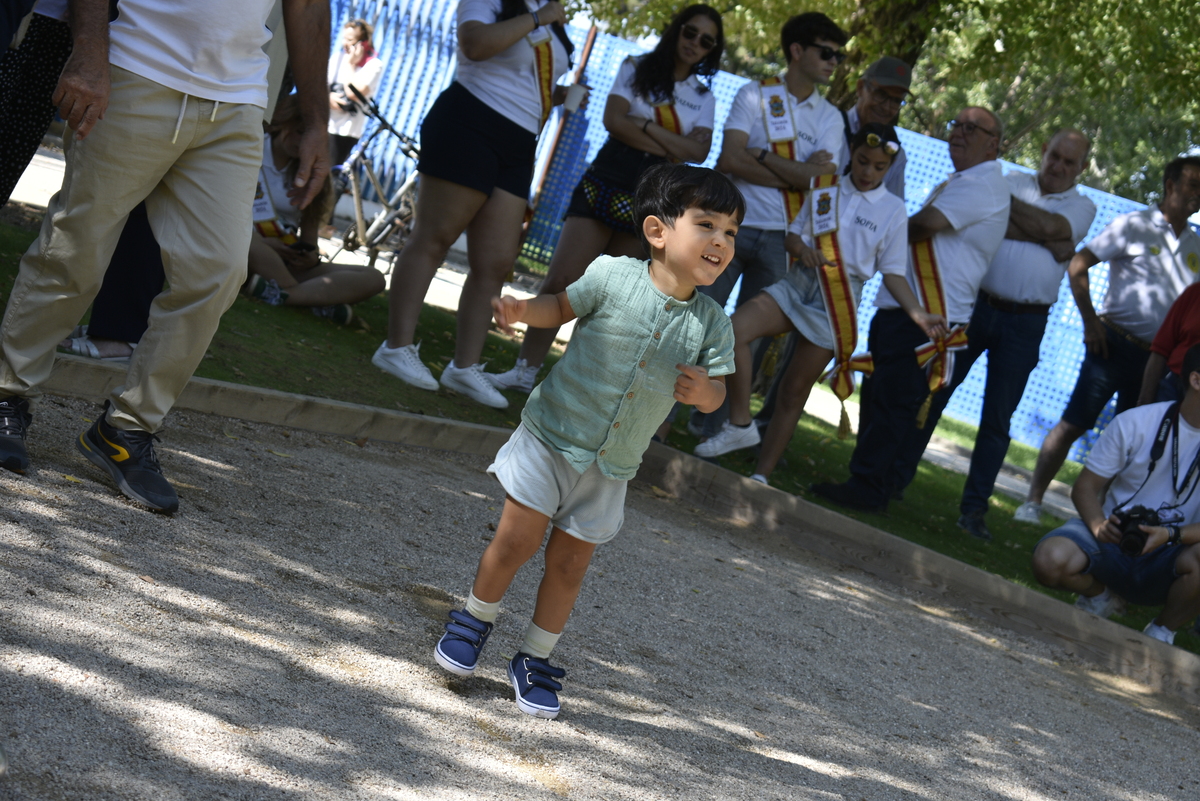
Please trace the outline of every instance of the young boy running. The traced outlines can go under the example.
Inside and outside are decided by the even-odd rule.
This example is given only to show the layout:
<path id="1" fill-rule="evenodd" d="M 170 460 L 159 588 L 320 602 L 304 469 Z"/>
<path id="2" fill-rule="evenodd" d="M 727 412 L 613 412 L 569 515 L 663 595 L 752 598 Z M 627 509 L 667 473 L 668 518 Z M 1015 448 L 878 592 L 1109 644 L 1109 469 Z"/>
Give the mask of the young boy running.
<path id="1" fill-rule="evenodd" d="M 456 675 L 471 676 L 496 619 L 501 600 L 518 569 L 541 549 L 548 523 L 552 524 L 534 615 L 521 647 L 507 668 L 520 710 L 535 717 L 554 718 L 560 710 L 558 694 L 565 671 L 547 661 L 574 606 L 595 547 L 610 540 L 622 526 L 626 484 L 635 474 L 654 431 L 677 400 L 707 412 L 719 408 L 725 397 L 724 375 L 733 371 L 733 333 L 723 309 L 695 288 L 713 283 L 732 259 L 735 235 L 744 213 L 744 199 L 729 180 L 715 171 L 683 165 L 660 165 L 644 174 L 635 192 L 634 211 L 651 261 L 600 256 L 566 292 L 523 300 L 507 297 L 492 300 L 496 322 L 508 333 L 516 321 L 540 328 L 556 327 L 578 318 L 569 350 L 531 395 L 519 426 L 488 469 L 506 489 L 506 500 L 496 535 L 483 553 L 465 610 L 453 611 L 434 653 L 438 664 Z"/>

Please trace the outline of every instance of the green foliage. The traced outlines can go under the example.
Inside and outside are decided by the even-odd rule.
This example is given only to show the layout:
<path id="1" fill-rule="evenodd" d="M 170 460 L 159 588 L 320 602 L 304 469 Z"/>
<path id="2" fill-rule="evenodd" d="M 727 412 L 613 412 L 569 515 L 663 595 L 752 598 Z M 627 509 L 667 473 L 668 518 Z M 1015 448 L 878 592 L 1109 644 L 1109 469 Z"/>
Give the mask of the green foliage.
<path id="1" fill-rule="evenodd" d="M 838 0 L 819 7 L 852 34 L 849 59 L 836 76 L 827 96 L 843 105 L 851 101 L 855 79 L 871 60 L 888 53 L 916 63 L 913 100 L 900 121 L 904 126 L 936 137 L 964 104 L 979 104 L 995 109 L 1005 121 L 1008 134 L 1005 157 L 1035 168 L 1042 144 L 1059 127 L 1079 127 L 1094 140 L 1093 163 L 1082 181 L 1094 187 L 1137 199 L 1157 199 L 1163 164 L 1200 143 L 1193 87 L 1200 73 L 1200 18 L 1180 0 L 897 0 Z M 782 69 L 778 28 L 791 15 L 807 9 L 773 0 L 748 5 L 715 6 L 724 13 L 728 41 L 725 68 L 754 78 Z M 659 32 L 681 3 L 662 0 L 600 0 L 591 4 L 591 14 L 619 35 L 634 36 Z"/>

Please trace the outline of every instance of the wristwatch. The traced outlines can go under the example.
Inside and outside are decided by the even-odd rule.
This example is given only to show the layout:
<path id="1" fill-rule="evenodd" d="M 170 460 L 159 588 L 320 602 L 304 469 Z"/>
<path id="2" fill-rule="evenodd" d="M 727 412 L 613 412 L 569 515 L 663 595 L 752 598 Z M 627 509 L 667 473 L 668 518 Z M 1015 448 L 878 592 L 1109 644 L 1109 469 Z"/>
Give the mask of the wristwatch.
<path id="1" fill-rule="evenodd" d="M 1167 545 L 1175 545 L 1181 543 L 1181 531 L 1179 526 L 1171 524 L 1166 526 L 1169 532 L 1167 543 Z"/>
<path id="2" fill-rule="evenodd" d="M 535 30 L 541 26 L 540 20 L 537 11 L 529 11 L 533 19 L 534 25 Z"/>
<path id="3" fill-rule="evenodd" d="M 757 158 L 757 162 L 761 164 L 765 164 L 765 159 L 769 151 L 765 148 L 763 148 Z"/>

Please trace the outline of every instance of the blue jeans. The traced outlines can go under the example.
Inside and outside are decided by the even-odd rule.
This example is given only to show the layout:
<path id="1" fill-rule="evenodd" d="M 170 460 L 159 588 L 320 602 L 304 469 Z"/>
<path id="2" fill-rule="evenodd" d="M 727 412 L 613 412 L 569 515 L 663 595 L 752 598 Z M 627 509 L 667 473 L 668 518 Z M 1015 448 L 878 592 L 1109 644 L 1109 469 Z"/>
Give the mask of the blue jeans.
<path id="1" fill-rule="evenodd" d="M 1134 407 L 1139 394 L 1149 352 L 1136 345 L 1105 326 L 1108 354 L 1106 358 L 1088 351 L 1083 359 L 1076 385 L 1062 417 L 1064 421 L 1086 431 L 1092 429 L 1113 394 L 1117 393 L 1117 414 Z"/>
<path id="2" fill-rule="evenodd" d="M 1091 575 L 1115 594 L 1134 604 L 1145 606 L 1161 606 L 1166 603 L 1168 593 L 1172 584 L 1178 576 L 1174 564 L 1186 545 L 1163 546 L 1148 554 L 1132 557 L 1125 555 L 1116 544 L 1098 542 L 1081 519 L 1074 518 L 1044 536 L 1038 545 L 1053 537 L 1063 537 L 1072 541 L 1090 558 L 1084 573 Z"/>

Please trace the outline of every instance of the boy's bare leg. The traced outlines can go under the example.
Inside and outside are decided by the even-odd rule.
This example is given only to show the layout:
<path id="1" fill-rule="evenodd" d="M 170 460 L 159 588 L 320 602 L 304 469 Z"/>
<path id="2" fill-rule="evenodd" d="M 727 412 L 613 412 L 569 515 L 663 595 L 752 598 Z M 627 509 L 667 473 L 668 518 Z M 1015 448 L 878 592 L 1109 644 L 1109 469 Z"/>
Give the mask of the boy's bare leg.
<path id="1" fill-rule="evenodd" d="M 502 599 L 518 569 L 537 553 L 544 539 L 549 517 L 507 497 L 496 535 L 481 557 L 472 592 L 477 599 L 486 603 L 497 603 Z"/>
<path id="2" fill-rule="evenodd" d="M 1054 477 L 1061 468 L 1073 444 L 1086 432 L 1082 429 L 1061 419 L 1047 435 L 1040 449 L 1027 496 L 1027 502 L 1041 504 L 1045 493 Z"/>
<path id="3" fill-rule="evenodd" d="M 726 384 L 730 405 L 729 421 L 734 425 L 743 426 L 751 423 L 750 406 L 753 358 L 750 345 L 761 337 L 772 336 L 793 331 L 794 327 L 773 298 L 768 294 L 760 293 L 739 307 L 731 319 L 735 337 L 734 355 L 735 359 L 735 372 L 727 377 Z"/>
<path id="4" fill-rule="evenodd" d="M 596 545 L 576 538 L 556 526 L 552 531 L 546 547 L 544 575 L 538 591 L 533 623 L 545 631 L 558 634 L 562 632 L 573 608 L 580 590 Z"/>
<path id="5" fill-rule="evenodd" d="M 798 335 L 792 359 L 784 376 L 783 383 L 776 397 L 776 406 L 761 446 L 756 473 L 769 477 L 793 436 L 807 400 L 813 386 L 833 355 L 833 351 L 818 346 Z"/>

